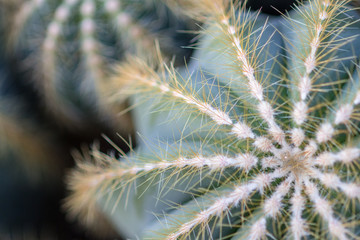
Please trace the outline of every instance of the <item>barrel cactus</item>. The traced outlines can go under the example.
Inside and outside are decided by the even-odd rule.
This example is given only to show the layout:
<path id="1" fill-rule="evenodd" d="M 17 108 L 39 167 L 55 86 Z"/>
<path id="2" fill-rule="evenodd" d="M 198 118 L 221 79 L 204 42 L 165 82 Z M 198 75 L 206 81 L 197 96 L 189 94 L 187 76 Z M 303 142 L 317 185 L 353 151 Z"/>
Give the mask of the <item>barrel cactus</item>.
<path id="1" fill-rule="evenodd" d="M 312 0 L 298 6 L 285 17 L 271 17 L 244 9 L 243 5 L 221 0 L 184 1 L 178 1 L 185 13 L 205 23 L 194 58 L 185 69 L 176 69 L 171 65 L 166 65 L 160 57 L 155 66 L 135 57 L 128 58 L 127 63 L 118 68 L 118 75 L 114 79 L 118 84 L 120 93 L 129 93 L 134 106 L 133 112 L 139 134 L 138 147 L 128 154 L 122 153 L 119 161 L 116 154 L 107 155 L 94 148 L 91 154 L 77 155 L 78 168 L 70 174 L 68 182 L 71 193 L 65 205 L 71 215 L 78 217 L 87 224 L 96 223 L 95 211 L 104 211 L 116 228 L 127 237 L 146 239 L 357 239 L 360 234 L 360 196 L 359 161 L 360 157 L 359 120 L 360 93 L 359 40 L 360 27 L 358 14 L 348 5 L 350 1 L 328 0 Z"/>
<path id="2" fill-rule="evenodd" d="M 25 1 L 21 0 L 7 3 L 9 9 L 19 9 L 11 16 L 13 20 L 6 20 L 12 25 L 8 35 L 9 51 L 19 57 L 23 67 L 30 75 L 26 77 L 28 82 L 33 79 L 35 88 L 44 98 L 44 102 L 48 110 L 55 116 L 57 121 L 70 129 L 85 130 L 84 133 L 89 132 L 96 127 L 112 124 L 114 119 L 101 98 L 102 91 L 110 87 L 106 80 L 114 64 L 120 62 L 128 52 L 150 58 L 154 55 L 154 44 L 156 40 L 161 41 L 164 45 L 164 52 L 172 56 L 173 54 L 186 55 L 185 51 L 174 41 L 187 41 L 186 37 L 178 37 L 177 28 L 186 29 L 184 21 L 178 21 L 175 15 L 171 13 L 162 1 L 145 0 L 133 1 L 111 0 L 106 1 L 92 0 L 35 0 Z M 122 122 L 122 126 L 127 124 L 127 120 Z M 125 127 L 117 129 L 130 128 Z"/>

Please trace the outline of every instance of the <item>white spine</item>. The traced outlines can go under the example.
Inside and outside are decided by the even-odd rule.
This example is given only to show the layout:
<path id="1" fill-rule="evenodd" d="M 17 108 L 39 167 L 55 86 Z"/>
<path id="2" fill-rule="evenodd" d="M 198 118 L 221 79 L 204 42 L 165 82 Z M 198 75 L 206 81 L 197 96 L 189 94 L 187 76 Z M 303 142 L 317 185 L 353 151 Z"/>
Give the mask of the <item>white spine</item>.
<path id="1" fill-rule="evenodd" d="M 305 205 L 305 200 L 301 193 L 302 189 L 302 183 L 298 181 L 295 182 L 295 187 L 293 195 L 290 200 L 291 204 L 292 204 L 291 209 L 292 214 L 291 215 L 290 225 L 292 234 L 294 238 L 294 240 L 300 240 L 307 234 L 305 221 L 302 217 L 302 213 Z"/>
<path id="2" fill-rule="evenodd" d="M 317 188 L 315 184 L 314 184 L 308 180 L 305 180 L 305 186 L 307 194 L 312 202 L 314 203 L 315 207 L 315 211 L 327 222 L 329 231 L 332 236 L 344 240 L 348 239 L 347 235 L 347 231 L 343 224 L 337 219 L 333 216 L 333 211 L 331 206 L 329 202 L 320 196 Z"/>
<path id="3" fill-rule="evenodd" d="M 322 123 L 316 133 L 316 139 L 318 143 L 323 143 L 327 142 L 331 140 L 335 131 L 335 130 L 331 123 L 327 122 L 323 123 Z"/>
<path id="4" fill-rule="evenodd" d="M 272 194 L 270 198 L 266 199 L 264 205 L 264 211 L 267 217 L 275 218 L 280 212 L 282 205 L 282 201 L 285 195 L 287 195 L 290 189 L 292 181 L 294 180 L 292 176 L 290 176 L 285 180 L 277 187 L 276 191 Z"/>
<path id="5" fill-rule="evenodd" d="M 324 4 L 325 9 L 321 11 L 317 17 L 318 19 L 314 25 L 315 32 L 310 42 L 310 51 L 304 61 L 305 72 L 303 76 L 299 80 L 298 86 L 298 90 L 300 94 L 300 102 L 295 103 L 295 107 L 293 113 L 293 118 L 296 124 L 301 125 L 306 121 L 307 117 L 307 108 L 305 100 L 307 99 L 312 88 L 312 83 L 310 75 L 315 69 L 317 65 L 317 59 L 316 54 L 320 46 L 321 42 L 321 36 L 324 31 L 324 25 L 323 27 L 324 22 L 328 17 L 326 6 Z"/>
<path id="6" fill-rule="evenodd" d="M 314 170 L 314 178 L 316 178 L 320 180 L 322 184 L 324 184 L 327 188 L 336 189 L 334 190 L 340 189 L 347 197 L 352 198 L 356 198 L 360 199 L 360 186 L 354 183 L 345 183 L 341 181 L 339 177 L 335 174 L 331 173 L 323 173 L 318 170 Z"/>
<path id="7" fill-rule="evenodd" d="M 190 230 L 199 225 L 208 221 L 213 216 L 219 216 L 228 210 L 232 206 L 236 206 L 242 201 L 247 199 L 254 190 L 262 191 L 264 187 L 269 186 L 274 179 L 281 177 L 285 174 L 280 171 L 276 171 L 269 174 L 264 174 L 250 182 L 245 185 L 239 186 L 234 189 L 231 193 L 216 200 L 209 207 L 202 211 L 198 214 L 191 220 L 185 223 L 180 226 L 178 231 L 171 234 L 165 239 L 169 240 L 172 239 L 176 239 L 183 235 L 187 234 Z"/>
<path id="8" fill-rule="evenodd" d="M 248 60 L 248 54 L 245 49 L 241 47 L 240 41 L 237 35 L 236 27 L 230 24 L 228 20 L 221 21 L 227 27 L 227 31 L 231 37 L 236 51 L 237 57 L 242 69 L 242 74 L 246 77 L 250 91 L 251 96 L 255 98 L 259 102 L 258 109 L 261 118 L 268 123 L 270 127 L 269 131 L 272 133 L 272 130 L 276 129 L 277 132 L 275 132 L 276 136 L 281 135 L 285 135 L 280 128 L 276 123 L 274 119 L 275 114 L 273 109 L 270 103 L 264 100 L 264 90 L 262 86 L 256 78 L 255 76 L 255 72 L 254 68 Z M 279 141 L 275 140 L 283 145 L 282 137 Z"/>

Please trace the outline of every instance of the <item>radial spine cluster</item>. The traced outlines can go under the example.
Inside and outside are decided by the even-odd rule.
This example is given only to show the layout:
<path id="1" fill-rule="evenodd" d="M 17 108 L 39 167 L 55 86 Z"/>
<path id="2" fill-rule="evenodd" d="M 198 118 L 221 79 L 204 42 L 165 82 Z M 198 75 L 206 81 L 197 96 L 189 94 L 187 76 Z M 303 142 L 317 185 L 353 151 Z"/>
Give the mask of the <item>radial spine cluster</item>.
<path id="1" fill-rule="evenodd" d="M 89 217 L 90 210 L 103 199 L 112 199 L 116 194 L 116 205 L 111 205 L 112 213 L 116 214 L 115 208 L 123 208 L 122 198 L 132 199 L 126 189 L 158 185 L 161 190 L 155 193 L 144 190 L 140 195 L 150 194 L 166 203 L 166 195 L 158 192 L 176 191 L 178 185 L 189 184 L 180 192 L 191 197 L 187 201 L 170 203 L 171 208 L 154 213 L 159 224 L 151 225 L 142 235 L 144 239 L 165 239 L 169 240 L 195 238 L 254 239 L 357 239 L 359 235 L 360 167 L 359 115 L 360 105 L 360 70 L 357 64 L 359 53 L 350 53 L 346 56 L 341 55 L 341 51 L 354 50 L 350 45 L 360 41 L 351 31 L 359 31 L 359 26 L 351 17 L 352 11 L 347 1 L 327 0 L 314 0 L 299 6 L 291 14 L 274 24 L 276 29 L 271 34 L 267 35 L 271 25 L 265 20 L 261 23 L 261 16 L 238 6 L 220 0 L 212 1 L 201 0 L 198 4 L 181 0 L 185 10 L 187 3 L 192 10 L 196 9 L 203 15 L 195 17 L 206 20 L 199 49 L 205 53 L 196 55 L 201 66 L 201 80 L 199 89 L 193 82 L 195 72 L 182 73 L 161 61 L 157 70 L 138 58 L 129 58 L 128 63 L 118 68 L 118 77 L 114 79 L 122 86 L 121 91 L 131 93 L 133 98 L 158 99 L 153 115 L 171 110 L 187 116 L 184 128 L 190 125 L 191 119 L 199 120 L 199 128 L 172 144 L 166 143 L 148 155 L 135 151 L 121 161 L 94 150 L 92 156 L 96 163 L 88 162 L 81 163 L 68 179 L 73 195 L 67 200 L 67 206 L 73 216 Z M 274 35 L 280 36 L 284 43 L 277 42 L 280 54 L 262 62 Z M 211 49 L 217 58 L 206 61 L 217 64 L 207 67 L 203 58 Z M 213 74 L 215 83 L 211 83 L 207 74 Z M 290 30 L 296 31 L 295 36 L 287 35 Z M 273 60 L 271 68 L 264 66 Z"/>

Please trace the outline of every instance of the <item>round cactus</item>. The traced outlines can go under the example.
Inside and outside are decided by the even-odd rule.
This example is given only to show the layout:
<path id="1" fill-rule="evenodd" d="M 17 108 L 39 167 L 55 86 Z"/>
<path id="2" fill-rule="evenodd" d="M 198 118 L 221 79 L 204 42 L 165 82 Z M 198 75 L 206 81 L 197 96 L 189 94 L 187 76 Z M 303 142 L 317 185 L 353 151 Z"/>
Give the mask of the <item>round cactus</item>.
<path id="1" fill-rule="evenodd" d="M 139 147 L 119 161 L 114 157 L 95 150 L 69 176 L 69 188 L 73 191 L 65 204 L 71 215 L 78 216 L 87 223 L 95 222 L 94 213 L 97 208 L 105 212 L 119 231 L 130 238 L 156 239 L 357 239 L 360 234 L 360 149 L 359 140 L 360 68 L 358 64 L 360 27 L 358 14 L 348 5 L 349 1 L 327 0 L 313 0 L 297 7 L 285 17 L 271 17 L 247 10 L 241 5 L 235 5 L 222 0 L 203 0 L 199 1 L 182 1 L 186 13 L 205 22 L 206 26 L 201 34 L 201 41 L 193 60 L 186 69 L 176 70 L 160 61 L 155 68 L 136 58 L 131 58 L 118 69 L 119 92 L 131 93 L 137 129 L 141 137 Z"/>
<path id="2" fill-rule="evenodd" d="M 173 42 L 181 40 L 175 38 L 176 32 L 180 25 L 183 30 L 185 22 L 178 22 L 175 18 L 161 1 L 145 0 L 133 1 L 111 0 L 106 1 L 92 0 L 32 0 L 28 1 L 18 1 L 18 10 L 13 16 L 11 29 L 8 39 L 10 46 L 21 57 L 24 68 L 33 72 L 35 87 L 44 98 L 44 102 L 50 111 L 55 114 L 57 120 L 72 129 L 90 130 L 97 126 L 104 126 L 104 122 L 110 124 L 113 119 L 101 98 L 102 92 L 112 87 L 107 84 L 107 78 L 114 64 L 120 62 L 127 53 L 131 53 L 152 58 L 155 53 L 154 44 L 156 40 L 160 41 L 163 45 L 164 52 L 170 55 L 177 54 L 184 56 L 186 52 Z M 121 124 L 126 126 L 126 120 Z M 187 42 L 185 34 L 183 40 Z M 14 3 L 8 3 L 13 7 Z"/>

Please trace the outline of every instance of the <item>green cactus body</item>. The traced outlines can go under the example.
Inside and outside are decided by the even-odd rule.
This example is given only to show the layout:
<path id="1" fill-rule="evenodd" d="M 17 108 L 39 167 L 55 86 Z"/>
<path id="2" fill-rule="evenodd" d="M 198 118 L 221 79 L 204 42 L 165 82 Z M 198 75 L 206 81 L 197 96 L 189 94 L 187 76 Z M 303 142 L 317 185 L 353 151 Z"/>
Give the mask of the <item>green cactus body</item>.
<path id="1" fill-rule="evenodd" d="M 69 186 L 72 191 L 66 205 L 72 215 L 90 221 L 95 208 L 107 213 L 113 224 L 128 237 L 146 239 L 356 239 L 360 233 L 360 195 L 359 162 L 360 156 L 359 133 L 360 69 L 357 63 L 359 54 L 359 16 L 347 5 L 348 1 L 326 0 L 314 0 L 298 7 L 285 18 L 267 17 L 221 1 L 202 1 L 192 4 L 192 10 L 206 23 L 198 50 L 189 66 L 178 71 L 161 63 L 157 70 L 138 59 L 130 59 L 127 64 L 120 67 L 118 80 L 124 92 L 132 93 L 136 123 L 141 138 L 139 147 L 119 161 L 115 158 L 94 150 L 90 161 L 81 162 L 69 178 Z"/>
<path id="2" fill-rule="evenodd" d="M 32 0 L 19 4 L 19 11 L 14 16 L 12 30 L 8 38 L 11 48 L 21 55 L 25 67 L 31 71 L 35 70 L 34 77 L 35 86 L 43 97 L 45 104 L 59 122 L 64 123 L 71 129 L 84 129 L 89 132 L 95 126 L 104 126 L 104 122 L 108 124 L 114 120 L 101 97 L 103 92 L 109 91 L 112 87 L 109 82 L 108 78 L 114 64 L 120 62 L 126 54 L 130 53 L 152 58 L 155 53 L 154 41 L 159 40 L 164 44 L 164 51 L 171 55 L 185 52 L 175 46 L 174 41 L 178 22 L 161 1 L 144 0 L 134 1 L 110 0 L 106 1 L 92 0 Z"/>

